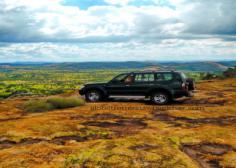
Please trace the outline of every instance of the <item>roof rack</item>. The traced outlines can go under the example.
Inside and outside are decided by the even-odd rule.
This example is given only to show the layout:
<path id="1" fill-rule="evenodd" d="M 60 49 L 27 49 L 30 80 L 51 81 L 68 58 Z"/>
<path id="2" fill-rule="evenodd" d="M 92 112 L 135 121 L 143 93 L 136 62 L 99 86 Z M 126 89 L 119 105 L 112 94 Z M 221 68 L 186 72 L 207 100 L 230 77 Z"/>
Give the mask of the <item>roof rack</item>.
<path id="1" fill-rule="evenodd" d="M 172 70 L 174 69 L 170 70 L 146 70 L 134 71 L 130 73 L 147 73 L 150 72 L 148 73 L 155 72 L 176 72 L 176 70 Z"/>

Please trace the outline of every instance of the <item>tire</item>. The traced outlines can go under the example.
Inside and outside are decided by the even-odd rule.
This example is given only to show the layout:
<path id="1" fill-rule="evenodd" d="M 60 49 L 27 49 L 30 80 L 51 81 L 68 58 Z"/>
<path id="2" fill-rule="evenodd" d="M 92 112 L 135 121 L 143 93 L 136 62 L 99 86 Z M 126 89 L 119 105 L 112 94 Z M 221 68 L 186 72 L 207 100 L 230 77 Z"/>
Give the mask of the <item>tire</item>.
<path id="1" fill-rule="evenodd" d="M 171 99 L 169 95 L 170 94 L 168 94 L 164 92 L 155 92 L 155 93 L 151 95 L 151 101 L 155 104 L 160 105 L 164 105 L 169 103 Z"/>
<path id="2" fill-rule="evenodd" d="M 98 102 L 102 100 L 102 93 L 100 91 L 96 90 L 91 90 L 87 91 L 85 95 L 86 101 L 91 102 Z"/>

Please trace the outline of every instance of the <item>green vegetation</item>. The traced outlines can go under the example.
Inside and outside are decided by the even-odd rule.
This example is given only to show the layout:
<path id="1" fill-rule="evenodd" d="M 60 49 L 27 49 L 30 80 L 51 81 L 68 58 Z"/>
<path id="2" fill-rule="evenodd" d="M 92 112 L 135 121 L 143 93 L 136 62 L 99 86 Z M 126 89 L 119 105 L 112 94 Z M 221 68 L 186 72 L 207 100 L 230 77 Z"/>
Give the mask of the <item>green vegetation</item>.
<path id="1" fill-rule="evenodd" d="M 27 112 L 40 112 L 53 110 L 54 108 L 49 102 L 48 104 L 46 100 L 32 100 L 30 101 L 25 103 L 23 109 Z"/>
<path id="2" fill-rule="evenodd" d="M 86 83 L 95 82 L 105 82 L 110 80 L 117 75 L 121 73 L 126 72 L 134 71 L 137 69 L 124 69 L 94 70 L 85 70 L 81 71 L 67 70 L 44 69 L 40 70 L 39 68 L 35 67 L 34 69 L 20 68 L 11 69 L 7 71 L 0 71 L 0 98 L 5 98 L 17 96 L 34 95 L 57 95 L 57 94 L 73 92 L 78 91 L 81 86 Z M 192 77 L 197 80 L 200 80 L 202 74 L 198 72 L 186 72 L 188 76 Z"/>
<path id="3" fill-rule="evenodd" d="M 35 100 L 31 100 L 25 103 L 23 107 L 24 111 L 29 112 L 40 112 L 49 111 L 55 109 L 61 109 L 74 107 L 81 106 L 85 104 L 85 101 L 82 99 L 78 97 L 70 97 L 66 98 L 60 97 L 51 97 L 53 98 L 43 99 Z"/>
<path id="4" fill-rule="evenodd" d="M 236 77 L 236 67 L 232 67 L 234 68 L 229 68 L 221 73 L 214 73 L 206 72 L 208 73 L 203 73 L 201 77 L 202 80 L 205 80 L 218 79 L 216 78 L 220 79 L 231 78 Z"/>
<path id="5" fill-rule="evenodd" d="M 0 70 L 0 98 L 7 98 L 11 96 L 40 95 L 53 95 L 77 91 L 83 84 L 91 82 L 102 82 L 111 80 L 114 76 L 127 71 L 132 71 L 130 70 L 100 70 L 75 71 L 53 70 L 27 69 L 23 70 L 15 68 L 17 69 L 1 72 Z"/>
<path id="6" fill-rule="evenodd" d="M 227 66 L 220 63 L 214 63 L 210 62 L 202 63 L 164 63 L 160 64 L 135 62 L 128 62 L 124 63 L 71 63 L 34 65 L 0 65 L 0 99 L 11 97 L 19 96 L 32 95 L 54 95 L 58 94 L 78 91 L 81 86 L 86 83 L 95 82 L 103 82 L 111 80 L 115 76 L 121 73 L 145 69 L 149 67 L 153 67 L 162 70 L 171 69 L 175 69 L 184 71 L 189 77 L 193 78 L 197 81 L 202 80 L 206 80 L 215 78 L 234 77 L 235 75 L 235 68 L 230 68 L 227 70 Z M 218 70 L 213 68 L 211 67 L 218 67 Z"/>
<path id="7" fill-rule="evenodd" d="M 206 73 L 202 76 L 202 80 L 207 80 L 214 79 L 218 78 L 218 74 L 217 76 L 216 74 L 207 72 L 208 73 Z"/>
<path id="8" fill-rule="evenodd" d="M 232 77 L 236 77 L 236 65 L 234 68 L 230 68 L 223 72 L 223 76 L 226 77 L 231 78 Z"/>
<path id="9" fill-rule="evenodd" d="M 75 155 L 72 154 L 68 156 L 65 160 L 64 166 L 62 167 L 72 167 L 76 165 L 79 166 L 81 164 L 81 160 Z"/>

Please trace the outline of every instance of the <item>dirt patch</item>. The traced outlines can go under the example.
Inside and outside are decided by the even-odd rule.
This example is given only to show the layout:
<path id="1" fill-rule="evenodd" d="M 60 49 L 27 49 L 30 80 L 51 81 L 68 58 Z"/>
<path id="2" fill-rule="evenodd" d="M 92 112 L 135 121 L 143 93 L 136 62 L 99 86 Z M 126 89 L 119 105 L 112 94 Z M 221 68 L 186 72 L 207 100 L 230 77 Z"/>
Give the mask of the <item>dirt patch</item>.
<path id="1" fill-rule="evenodd" d="M 104 128 L 111 127 L 122 126 L 122 124 L 117 122 L 106 122 L 108 121 L 100 122 L 94 121 L 91 121 L 83 123 L 83 125 L 89 126 L 104 127 Z"/>
<path id="2" fill-rule="evenodd" d="M 221 97 L 221 98 L 224 97 L 224 93 L 223 93 L 219 91 L 214 91 L 210 92 L 205 93 L 210 96 Z"/>
<path id="3" fill-rule="evenodd" d="M 16 120 L 23 119 L 20 117 L 14 117 L 16 118 L 12 118 L 0 119 L 0 122 L 15 121 Z"/>
<path id="4" fill-rule="evenodd" d="M 231 146 L 227 145 L 219 144 L 204 144 L 200 145 L 200 148 L 203 153 L 209 154 L 209 153 L 213 155 L 221 155 L 226 154 L 230 149 L 231 151 Z"/>
<path id="5" fill-rule="evenodd" d="M 47 140 L 39 139 L 35 139 L 29 138 L 27 139 L 23 139 L 19 142 L 18 142 L 7 140 L 0 141 L 0 150 L 9 148 L 17 146 L 23 146 L 33 144 L 38 143 L 42 141 L 46 141 Z"/>
<path id="6" fill-rule="evenodd" d="M 83 125 L 88 126 L 92 126 L 99 127 L 103 128 L 108 129 L 112 132 L 114 137 L 123 137 L 128 135 L 132 135 L 137 133 L 147 127 L 147 124 L 141 119 L 120 119 L 122 120 L 108 121 L 90 121 L 82 123 Z"/>
<path id="7" fill-rule="evenodd" d="M 146 123 L 141 119 L 127 119 L 123 120 L 118 120 L 117 123 L 121 124 L 123 126 L 132 126 L 136 127 L 143 128 L 147 127 L 147 123 Z"/>
<path id="8" fill-rule="evenodd" d="M 190 104 L 193 105 L 191 104 L 199 105 L 214 106 L 221 106 L 226 104 L 227 102 L 227 100 L 225 99 L 218 99 L 212 98 L 209 98 L 205 99 L 189 99 L 184 101 L 184 103 Z"/>
<path id="9" fill-rule="evenodd" d="M 87 140 L 87 137 L 75 136 L 63 136 L 61 137 L 57 137 L 52 139 L 52 140 L 46 142 L 53 143 L 59 145 L 65 145 L 66 141 L 70 141 L 72 140 L 77 142 L 81 142 Z"/>
<path id="10" fill-rule="evenodd" d="M 123 119 L 124 117 L 114 114 L 97 114 L 93 116 L 92 117 L 92 118 L 104 120 L 107 119 Z"/>
<path id="11" fill-rule="evenodd" d="M 112 114 L 96 114 L 92 116 L 90 116 L 74 115 L 69 117 L 69 119 L 74 120 L 86 119 L 89 120 L 94 120 L 98 119 L 99 120 L 114 119 L 123 119 L 124 117 L 118 115 Z"/>
<path id="12" fill-rule="evenodd" d="M 65 145 L 66 142 L 72 140 L 77 142 L 81 142 L 93 139 L 109 139 L 109 137 L 107 137 L 96 135 L 86 136 L 84 137 L 78 136 L 74 135 L 76 136 L 66 136 L 56 137 L 50 140 L 42 139 L 34 139 L 30 138 L 22 139 L 21 141 L 17 142 L 8 140 L 4 140 L 0 141 L 0 150 L 7 149 L 7 148 L 23 146 L 28 145 L 34 144 L 42 142 L 46 142 L 55 144 L 60 145 Z"/>
<path id="13" fill-rule="evenodd" d="M 158 146 L 156 146 L 148 144 L 143 144 L 141 145 L 137 145 L 129 147 L 129 149 L 134 150 L 142 150 L 147 151 L 158 148 Z"/>
<path id="14" fill-rule="evenodd" d="M 193 119 L 185 117 L 178 117 L 172 116 L 167 113 L 154 113 L 154 119 L 155 119 L 166 122 L 174 126 L 187 127 L 191 128 L 199 126 L 206 124 L 211 124 L 220 126 L 231 125 L 236 123 L 236 116 L 223 117 L 213 118 L 205 118 Z"/>
<path id="15" fill-rule="evenodd" d="M 27 114 L 26 113 L 22 113 L 11 117 L 8 117 L 0 119 L 0 122 L 3 122 L 14 121 L 22 119 L 25 119 L 23 118 L 27 116 Z M 8 116 L 10 116 L 9 114 Z"/>
<path id="16" fill-rule="evenodd" d="M 224 92 L 236 92 L 236 88 L 232 88 L 230 89 L 225 89 Z"/>
<path id="17" fill-rule="evenodd" d="M 72 115 L 67 118 L 70 120 L 78 120 L 87 119 L 87 117 L 80 115 Z"/>
<path id="18" fill-rule="evenodd" d="M 192 145 L 183 145 L 181 149 L 185 153 L 195 161 L 200 167 L 205 168 L 220 168 L 220 161 L 222 160 L 221 156 L 229 152 L 229 151 L 236 150 L 229 145 L 213 143 L 202 143 L 204 144 Z"/>
<path id="19" fill-rule="evenodd" d="M 139 127 L 143 128 L 147 126 L 147 124 L 141 119 L 120 119 L 122 120 L 110 121 L 112 122 L 108 121 L 90 121 L 83 123 L 83 125 L 88 126 L 94 126 L 107 128 L 110 127 L 121 127 L 132 126 Z"/>

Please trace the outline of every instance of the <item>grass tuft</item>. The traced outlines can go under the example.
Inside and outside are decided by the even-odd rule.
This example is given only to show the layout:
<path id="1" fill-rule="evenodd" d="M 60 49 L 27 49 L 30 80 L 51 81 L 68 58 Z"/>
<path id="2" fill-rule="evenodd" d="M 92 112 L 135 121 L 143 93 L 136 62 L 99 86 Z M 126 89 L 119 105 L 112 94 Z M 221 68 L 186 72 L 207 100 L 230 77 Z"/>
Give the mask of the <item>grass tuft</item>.
<path id="1" fill-rule="evenodd" d="M 25 103 L 23 109 L 25 110 L 23 111 L 30 112 L 38 112 L 49 111 L 54 109 L 54 106 L 49 103 L 45 100 L 31 100 Z"/>
<path id="2" fill-rule="evenodd" d="M 25 103 L 23 106 L 24 111 L 29 112 L 41 112 L 48 111 L 56 109 L 72 108 L 73 107 L 81 106 L 85 104 L 85 101 L 82 99 L 78 97 L 70 97 L 66 98 L 60 97 L 52 97 L 52 98 L 36 100 L 31 100 Z"/>
<path id="3" fill-rule="evenodd" d="M 66 98 L 60 97 L 54 97 L 47 99 L 47 103 L 49 103 L 55 107 L 57 109 L 69 108 L 74 107 L 81 106 L 85 104 L 85 101 L 83 99 L 76 97 L 70 97 Z"/>

